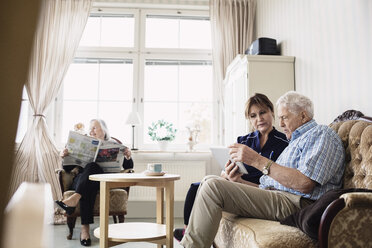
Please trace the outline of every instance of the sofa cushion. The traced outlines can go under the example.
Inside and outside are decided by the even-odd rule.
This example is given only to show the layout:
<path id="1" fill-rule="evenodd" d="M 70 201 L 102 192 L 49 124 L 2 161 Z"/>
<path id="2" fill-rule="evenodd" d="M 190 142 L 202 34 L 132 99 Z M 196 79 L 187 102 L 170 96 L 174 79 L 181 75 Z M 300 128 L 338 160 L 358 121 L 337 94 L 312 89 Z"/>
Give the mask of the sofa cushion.
<path id="1" fill-rule="evenodd" d="M 361 189 L 343 189 L 331 190 L 326 193 L 315 202 L 303 208 L 297 212 L 280 221 L 281 224 L 297 227 L 302 231 L 312 238 L 318 240 L 318 231 L 321 218 L 322 214 L 330 203 L 335 200 L 339 198 L 342 194 L 352 192 L 372 192 L 372 190 L 365 189 L 359 188 Z"/>
<path id="2" fill-rule="evenodd" d="M 236 247 L 245 247 L 276 248 L 295 248 L 302 247 L 311 248 L 316 247 L 316 242 L 311 239 L 298 229 L 293 227 L 280 225 L 280 222 L 250 218 L 245 218 L 224 212 L 216 238 L 214 241 L 217 247 L 227 247 L 231 248 Z"/>

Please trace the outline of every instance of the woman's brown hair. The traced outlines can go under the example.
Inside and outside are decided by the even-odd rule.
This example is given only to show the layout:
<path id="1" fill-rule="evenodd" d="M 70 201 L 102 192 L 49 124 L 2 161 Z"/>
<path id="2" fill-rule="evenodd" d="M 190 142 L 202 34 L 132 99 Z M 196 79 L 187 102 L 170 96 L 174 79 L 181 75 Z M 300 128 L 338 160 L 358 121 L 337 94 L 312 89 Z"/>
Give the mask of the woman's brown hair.
<path id="1" fill-rule="evenodd" d="M 266 95 L 258 93 L 254 93 L 256 94 L 251 97 L 250 97 L 246 103 L 245 108 L 245 115 L 246 119 L 249 119 L 249 112 L 250 108 L 254 105 L 257 105 L 265 109 L 269 109 L 274 115 L 274 109 L 273 104 Z"/>

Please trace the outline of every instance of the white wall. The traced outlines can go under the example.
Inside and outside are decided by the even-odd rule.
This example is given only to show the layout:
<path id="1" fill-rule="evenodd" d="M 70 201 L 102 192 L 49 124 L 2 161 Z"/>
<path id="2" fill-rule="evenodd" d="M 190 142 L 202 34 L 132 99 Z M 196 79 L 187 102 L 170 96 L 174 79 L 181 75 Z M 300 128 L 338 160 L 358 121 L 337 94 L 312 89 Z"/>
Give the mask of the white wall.
<path id="1" fill-rule="evenodd" d="M 346 110 L 353 109 L 362 111 L 365 115 L 372 116 L 372 7 L 372 1 L 368 0 L 257 0 L 256 36 L 274 38 L 280 44 L 282 55 L 296 56 L 295 69 L 296 90 L 308 96 L 314 101 L 315 109 L 315 119 L 322 124 L 329 124 L 333 119 Z"/>

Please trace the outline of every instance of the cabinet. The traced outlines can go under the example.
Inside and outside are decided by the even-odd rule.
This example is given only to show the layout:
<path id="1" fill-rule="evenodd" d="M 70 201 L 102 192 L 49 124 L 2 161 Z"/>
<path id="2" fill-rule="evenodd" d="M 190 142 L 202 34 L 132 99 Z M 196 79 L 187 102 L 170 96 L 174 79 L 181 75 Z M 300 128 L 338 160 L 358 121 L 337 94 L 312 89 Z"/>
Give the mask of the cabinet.
<path id="1" fill-rule="evenodd" d="M 249 121 L 245 119 L 245 104 L 248 98 L 256 93 L 261 93 L 267 95 L 274 105 L 275 110 L 275 127 L 280 130 L 278 123 L 276 104 L 277 99 L 286 92 L 291 90 L 295 90 L 294 69 L 294 64 L 295 58 L 290 56 L 249 55 L 237 55 L 236 57 L 227 68 L 226 75 L 224 82 L 224 135 L 224 144 L 228 145 L 236 142 L 237 136 L 245 135 L 252 130 L 249 124 Z"/>

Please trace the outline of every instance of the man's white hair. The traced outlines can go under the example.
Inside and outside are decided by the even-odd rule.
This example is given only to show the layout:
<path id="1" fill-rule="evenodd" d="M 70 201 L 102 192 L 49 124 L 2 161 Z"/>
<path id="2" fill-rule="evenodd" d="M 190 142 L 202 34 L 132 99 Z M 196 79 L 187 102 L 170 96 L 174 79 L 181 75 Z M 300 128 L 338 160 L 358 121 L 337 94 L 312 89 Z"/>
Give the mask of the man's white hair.
<path id="1" fill-rule="evenodd" d="M 290 112 L 294 114 L 298 114 L 303 111 L 307 111 L 306 112 L 309 118 L 313 119 L 314 113 L 314 109 L 312 101 L 307 97 L 294 91 L 289 91 L 283 95 L 277 100 L 276 105 L 278 106 L 280 105 L 286 107 Z"/>

